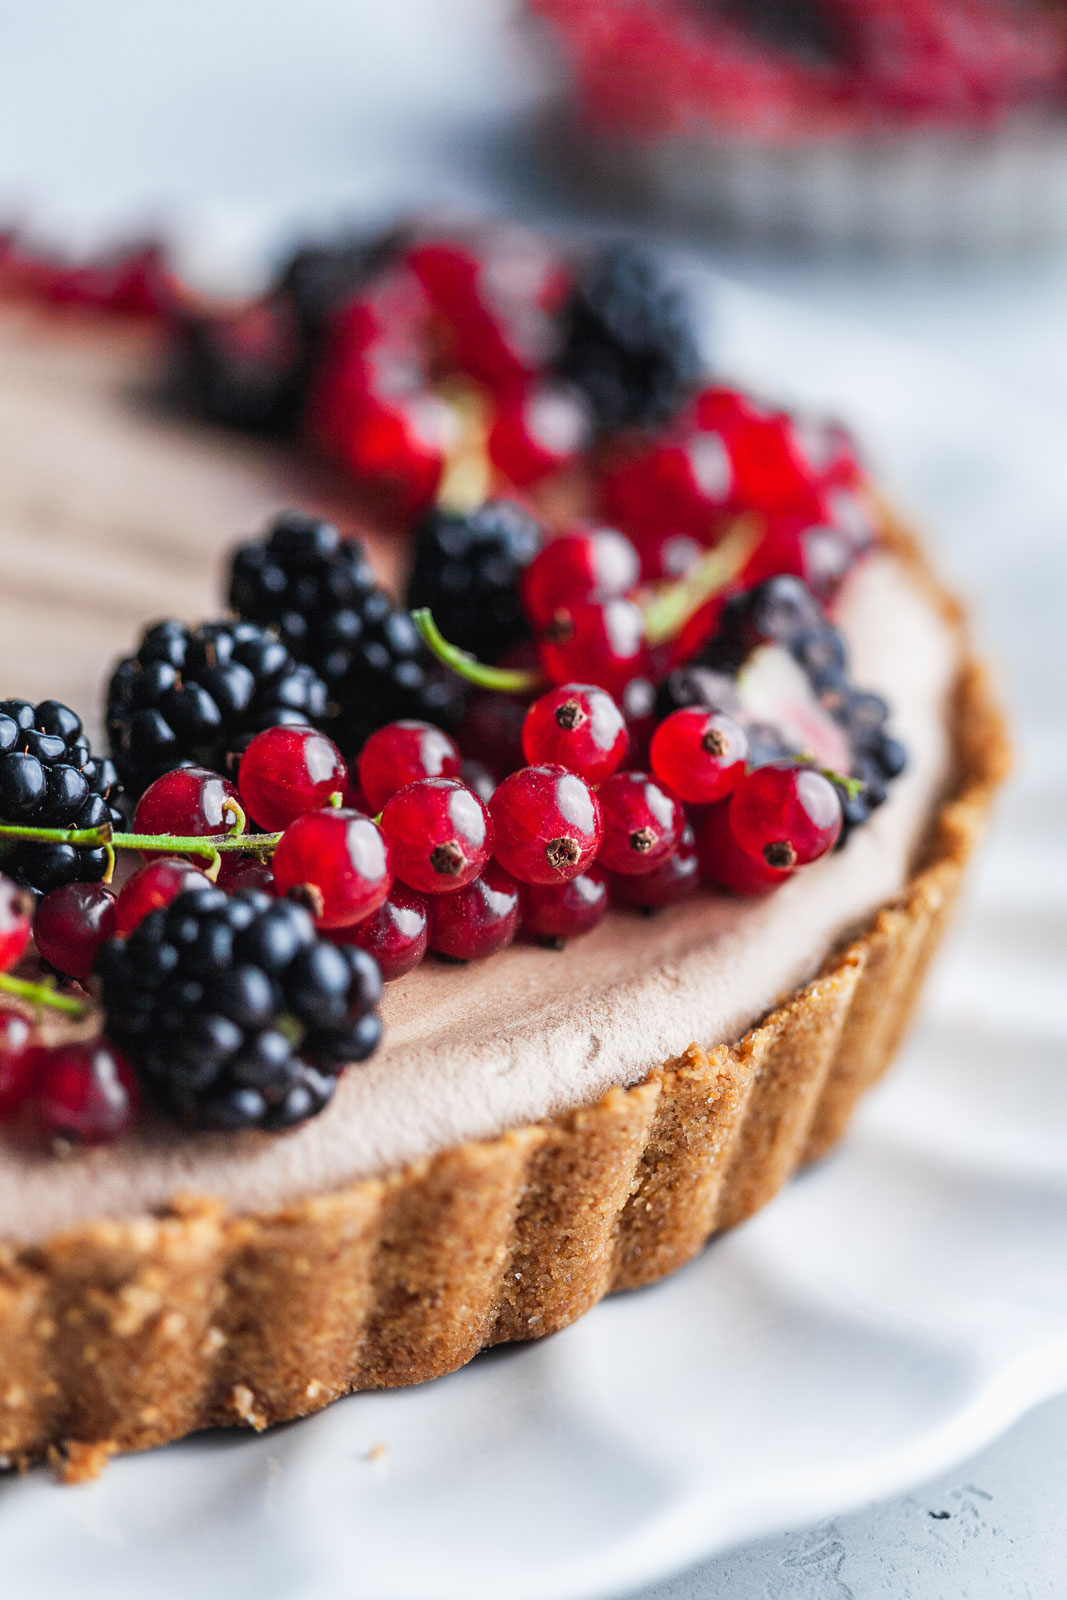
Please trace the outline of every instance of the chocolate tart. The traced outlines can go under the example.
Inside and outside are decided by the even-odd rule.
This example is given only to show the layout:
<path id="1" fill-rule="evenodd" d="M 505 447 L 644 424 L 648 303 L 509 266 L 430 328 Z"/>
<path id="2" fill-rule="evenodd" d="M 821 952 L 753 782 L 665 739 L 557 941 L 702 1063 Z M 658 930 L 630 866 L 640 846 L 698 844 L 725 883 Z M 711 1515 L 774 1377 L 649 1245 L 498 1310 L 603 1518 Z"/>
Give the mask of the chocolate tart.
<path id="1" fill-rule="evenodd" d="M 70 1478 L 89 1475 L 112 1453 L 158 1445 L 209 1425 L 243 1424 L 257 1429 L 310 1412 L 350 1390 L 408 1385 L 453 1370 L 491 1344 L 537 1337 L 566 1326 L 608 1292 L 654 1282 L 766 1203 L 798 1168 L 825 1155 L 843 1134 L 858 1099 L 887 1067 L 910 1017 L 1007 758 L 1003 721 L 984 672 L 971 655 L 961 615 L 905 531 L 887 524 L 883 546 L 849 604 L 853 649 L 895 664 L 902 706 L 912 699 L 920 750 L 915 782 L 846 850 L 759 909 L 706 898 L 654 925 L 611 919 L 565 956 L 519 947 L 467 973 L 425 967 L 389 992 L 386 1046 L 367 1069 L 354 1069 L 324 1116 L 287 1136 L 192 1136 L 151 1127 L 114 1149 L 76 1153 L 65 1165 L 0 1138 L 0 1458 L 17 1466 L 54 1451 Z M 27 313 L 0 320 L 0 403 L 13 470 L 4 474 L 15 578 L 0 600 L 12 671 L 27 694 L 44 685 L 86 705 L 119 629 L 132 633 L 148 609 L 209 613 L 208 552 L 278 503 L 316 497 L 276 455 L 185 435 L 131 403 L 148 366 L 148 347 L 134 335 L 48 329 Z M 57 675 L 54 640 L 69 641 Z"/>

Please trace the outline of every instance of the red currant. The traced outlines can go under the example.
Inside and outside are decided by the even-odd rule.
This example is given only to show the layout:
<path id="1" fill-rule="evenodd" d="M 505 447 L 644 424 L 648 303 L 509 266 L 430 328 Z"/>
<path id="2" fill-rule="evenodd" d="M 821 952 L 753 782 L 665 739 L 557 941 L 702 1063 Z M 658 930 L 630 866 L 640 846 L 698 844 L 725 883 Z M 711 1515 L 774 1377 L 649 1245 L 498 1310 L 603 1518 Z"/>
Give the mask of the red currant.
<path id="1" fill-rule="evenodd" d="M 19 1114 L 30 1090 L 33 1074 L 33 1032 L 30 1022 L 21 1012 L 4 1008 L 0 1013 L 0 1124 L 13 1120 Z"/>
<path id="2" fill-rule="evenodd" d="M 254 890 L 272 895 L 276 892 L 272 868 L 267 862 L 256 859 L 245 853 L 239 853 L 239 865 L 226 877 L 225 886 L 228 893 L 235 893 L 241 890 Z"/>
<path id="3" fill-rule="evenodd" d="M 105 1039 L 87 1043 L 70 1043 L 37 1052 L 34 1065 L 33 1103 L 38 1122 L 48 1137 L 85 1146 L 115 1141 L 135 1120 L 139 1101 L 138 1084 L 127 1062 Z"/>
<path id="4" fill-rule="evenodd" d="M 521 579 L 521 596 L 526 613 L 535 630 L 542 631 L 550 626 L 560 608 L 574 606 L 582 602 L 626 595 L 636 585 L 640 570 L 637 552 L 625 536 L 611 528 L 593 528 L 563 534 L 548 542 L 526 568 Z"/>
<path id="5" fill-rule="evenodd" d="M 574 878 L 592 863 L 602 843 L 603 825 L 598 799 L 584 779 L 557 765 L 528 766 L 506 777 L 496 790 L 489 807 L 495 830 L 494 852 L 498 861 L 520 882 L 545 885 L 558 884 Z"/>
<path id="6" fill-rule="evenodd" d="M 836 788 L 822 773 L 802 765 L 778 763 L 756 769 L 738 784 L 730 799 L 729 822 L 738 844 L 750 855 L 781 871 L 812 863 L 834 847 L 843 826 L 843 812 Z"/>
<path id="7" fill-rule="evenodd" d="M 238 777 L 241 800 L 250 819 L 267 832 L 282 831 L 301 814 L 323 808 L 334 794 L 344 795 L 347 779 L 346 766 L 336 745 L 322 733 L 308 727 L 278 726 L 263 730 L 250 742 L 241 759 Z"/>
<path id="8" fill-rule="evenodd" d="M 397 877 L 408 886 L 434 896 L 457 891 L 476 879 L 493 852 L 493 829 L 488 809 L 478 797 L 456 778 L 424 778 L 404 787 L 390 798 L 382 814 L 382 830 L 388 840 Z"/>
<path id="9" fill-rule="evenodd" d="M 32 901 L 27 893 L 5 878 L 0 878 L 0 972 L 6 971 L 20 960 L 28 948 L 32 925 Z"/>
<path id="10" fill-rule="evenodd" d="M 600 853 L 601 865 L 612 871 L 626 875 L 639 875 L 657 868 L 669 858 L 679 844 L 685 823 L 684 811 L 678 801 L 649 775 L 639 772 L 621 772 L 609 779 L 599 791 L 604 823 L 604 835 Z"/>
<path id="11" fill-rule="evenodd" d="M 115 932 L 124 938 L 153 911 L 168 904 L 179 894 L 188 889 L 205 886 L 207 880 L 203 871 L 186 859 L 164 857 L 154 860 L 137 871 L 122 888 L 115 905 Z"/>
<path id="12" fill-rule="evenodd" d="M 539 653 L 543 670 L 554 684 L 583 681 L 595 684 L 618 696 L 622 694 L 630 680 L 645 674 L 647 663 L 644 616 L 635 603 L 623 596 L 604 600 L 581 602 L 559 608 L 540 642 Z"/>
<path id="13" fill-rule="evenodd" d="M 729 820 L 730 802 L 726 801 L 707 808 L 702 815 L 695 817 L 694 830 L 702 880 L 719 889 L 743 897 L 764 895 L 781 887 L 793 874 L 791 869 L 777 869 L 749 854 L 740 847 L 731 829 Z"/>
<path id="14" fill-rule="evenodd" d="M 607 878 L 595 863 L 571 880 L 559 885 L 524 885 L 522 889 L 522 922 L 525 929 L 542 943 L 561 949 L 567 939 L 588 932 L 600 922 L 608 909 L 609 898 Z"/>
<path id="15" fill-rule="evenodd" d="M 431 923 L 430 946 L 436 953 L 457 961 L 483 959 L 496 953 L 513 941 L 518 925 L 520 905 L 519 884 L 496 862 L 491 860 L 481 876 L 455 894 L 435 897 L 431 905 Z"/>
<path id="16" fill-rule="evenodd" d="M 59 972 L 84 983 L 90 977 L 97 951 L 104 941 L 114 936 L 117 926 L 115 894 L 103 884 L 74 882 L 53 890 L 39 903 L 34 920 L 34 939 L 40 956 Z"/>
<path id="17" fill-rule="evenodd" d="M 143 794 L 136 807 L 133 826 L 136 833 L 201 837 L 221 834 L 228 831 L 234 819 L 230 804 L 238 799 L 238 789 L 225 777 L 208 769 L 196 766 L 175 769 L 155 780 Z M 148 861 L 166 854 L 165 850 L 141 852 Z"/>
<path id="18" fill-rule="evenodd" d="M 284 832 L 272 858 L 276 891 L 307 903 L 318 926 L 327 930 L 359 923 L 379 908 L 392 888 L 393 876 L 389 847 L 379 827 L 369 817 L 346 809 L 328 809 L 299 815 Z"/>
<path id="19" fill-rule="evenodd" d="M 587 446 L 591 429 L 590 409 L 577 390 L 565 384 L 547 383 L 500 401 L 488 440 L 488 456 L 503 476 L 516 487 L 524 488 L 574 460 Z"/>
<path id="20" fill-rule="evenodd" d="M 459 776 L 461 761 L 459 749 L 451 738 L 440 729 L 429 723 L 415 720 L 403 720 L 389 724 L 370 734 L 358 758 L 358 779 L 370 814 L 378 814 L 398 790 L 420 779 L 434 777 L 455 778 Z"/>
<path id="21" fill-rule="evenodd" d="M 687 822 L 676 850 L 659 866 L 644 875 L 615 876 L 612 883 L 612 898 L 617 904 L 642 911 L 653 911 L 678 903 L 691 896 L 699 888 L 700 868 L 693 828 Z"/>
<path id="22" fill-rule="evenodd" d="M 748 739 L 742 727 L 728 714 L 693 705 L 672 713 L 659 725 L 650 743 L 650 761 L 655 778 L 683 801 L 692 804 L 710 804 L 726 798 L 743 775 L 748 753 Z"/>
<path id="23" fill-rule="evenodd" d="M 388 898 L 376 912 L 355 927 L 337 930 L 333 937 L 339 942 L 356 944 L 373 956 L 378 963 L 383 980 L 392 981 L 405 975 L 422 961 L 428 946 L 430 919 L 430 903 L 426 897 L 398 882 L 393 887 Z"/>
<path id="24" fill-rule="evenodd" d="M 461 764 L 460 773 L 461 779 L 487 806 L 497 786 L 497 779 L 489 766 L 481 761 L 473 759 L 464 759 Z"/>
<path id="25" fill-rule="evenodd" d="M 529 764 L 557 764 L 577 773 L 591 785 L 597 785 L 617 770 L 627 751 L 628 733 L 623 715 L 613 698 L 604 690 L 592 685 L 572 683 L 552 689 L 535 701 L 527 712 L 523 727 L 523 748 Z"/>

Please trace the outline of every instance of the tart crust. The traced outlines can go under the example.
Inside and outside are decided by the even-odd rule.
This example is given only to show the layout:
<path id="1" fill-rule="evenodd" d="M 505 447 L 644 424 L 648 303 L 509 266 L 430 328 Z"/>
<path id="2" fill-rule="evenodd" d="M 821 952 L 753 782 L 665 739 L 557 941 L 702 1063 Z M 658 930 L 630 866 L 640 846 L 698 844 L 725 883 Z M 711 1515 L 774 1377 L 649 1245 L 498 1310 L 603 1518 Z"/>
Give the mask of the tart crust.
<path id="1" fill-rule="evenodd" d="M 826 1155 L 842 1137 L 859 1098 L 885 1071 L 905 1030 L 1009 757 L 1004 721 L 985 670 L 964 648 L 953 708 L 954 777 L 933 819 L 919 865 L 904 889 L 824 964 L 822 973 L 732 1045 L 706 1050 L 696 1043 L 631 1089 L 612 1088 L 596 1105 L 444 1151 L 381 1179 L 365 1180 L 261 1214 L 234 1215 L 209 1197 L 181 1196 L 162 1213 L 88 1223 L 30 1248 L 0 1245 L 0 1464 L 21 1467 L 49 1453 L 70 1481 L 94 1475 L 112 1454 L 155 1446 L 208 1426 L 238 1424 L 258 1429 L 306 1414 L 351 1391 L 409 1385 L 452 1371 L 492 1344 L 539 1337 L 565 1327 L 609 1292 L 652 1283 L 695 1256 L 712 1235 L 743 1220 L 769 1201 L 798 1169 Z M 962 616 L 906 533 L 893 524 L 887 540 L 932 591 L 946 617 L 958 626 Z"/>

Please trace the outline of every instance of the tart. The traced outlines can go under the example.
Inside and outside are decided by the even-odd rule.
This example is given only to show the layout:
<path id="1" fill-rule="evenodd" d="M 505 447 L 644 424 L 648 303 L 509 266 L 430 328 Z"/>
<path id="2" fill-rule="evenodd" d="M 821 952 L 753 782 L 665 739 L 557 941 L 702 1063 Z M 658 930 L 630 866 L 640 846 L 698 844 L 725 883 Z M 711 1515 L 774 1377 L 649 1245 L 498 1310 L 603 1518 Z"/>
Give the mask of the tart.
<path id="1" fill-rule="evenodd" d="M 598 182 L 655 207 L 754 234 L 830 246 L 994 251 L 1052 242 L 1063 236 L 1065 64 L 1062 10 L 1037 3 L 1005 6 L 998 0 L 918 0 L 904 11 L 869 0 L 764 0 L 744 6 L 725 0 L 674 0 L 649 6 L 644 0 L 531 0 L 531 10 L 550 37 L 550 52 L 561 68 L 570 115 L 554 104 L 550 139 L 557 156 Z"/>
<path id="2" fill-rule="evenodd" d="M 0 1126 L 0 1455 L 17 1465 L 56 1450 L 70 1477 L 93 1472 L 109 1454 L 156 1445 L 209 1425 L 263 1426 L 310 1412 L 351 1390 L 405 1385 L 453 1370 L 490 1344 L 539 1337 L 567 1325 L 608 1292 L 656 1281 L 769 1200 L 796 1170 L 833 1149 L 861 1095 L 885 1069 L 907 1024 L 1006 760 L 1003 723 L 959 611 L 906 531 L 881 511 L 878 543 L 836 585 L 834 620 L 850 645 L 855 677 L 885 693 L 910 762 L 886 801 L 847 840 L 765 897 L 697 896 L 648 923 L 618 909 L 565 951 L 520 944 L 465 968 L 425 963 L 385 991 L 383 1043 L 369 1060 L 344 1072 L 326 1109 L 284 1133 L 189 1130 L 160 1115 L 144 1119 L 115 1144 L 68 1149 L 65 1158 Z M 184 431 L 133 399 L 159 368 L 155 334 L 78 319 L 63 327 L 25 307 L 4 312 L 0 335 L 0 408 L 6 416 L 8 513 L 20 559 L 0 606 L 24 691 L 87 704 L 120 630 L 133 635 L 161 590 L 182 615 L 210 615 L 210 565 L 220 537 L 294 500 L 353 522 L 352 501 L 299 457 L 250 440 Z M 380 513 L 359 530 L 378 570 L 396 572 L 399 536 Z M 583 492 L 570 470 L 537 490 L 537 504 Z M 665 556 L 650 534 L 640 546 L 648 570 Z M 56 662 L 57 627 L 69 645 Z"/>

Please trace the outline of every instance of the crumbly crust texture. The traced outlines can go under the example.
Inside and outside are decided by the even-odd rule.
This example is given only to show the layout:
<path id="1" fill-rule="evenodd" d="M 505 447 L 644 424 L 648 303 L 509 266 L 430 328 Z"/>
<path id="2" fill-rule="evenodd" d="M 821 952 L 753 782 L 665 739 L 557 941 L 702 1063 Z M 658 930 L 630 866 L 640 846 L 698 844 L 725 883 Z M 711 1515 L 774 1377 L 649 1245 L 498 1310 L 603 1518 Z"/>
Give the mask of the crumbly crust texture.
<path id="1" fill-rule="evenodd" d="M 17 1468 L 49 1455 L 70 1482 L 93 1476 L 114 1453 L 149 1448 L 211 1425 L 241 1425 L 257 1429 L 310 1413 L 349 1391 L 409 1385 L 455 1370 L 490 1344 L 535 1338 L 565 1327 L 609 1292 L 654 1282 L 695 1256 L 713 1234 L 754 1214 L 801 1167 L 824 1156 L 842 1138 L 858 1099 L 886 1070 L 910 1018 L 972 850 L 1009 761 L 1003 718 L 983 667 L 964 657 L 954 707 L 955 781 L 932 823 L 920 866 L 902 892 L 826 963 L 822 973 L 732 1046 L 691 1047 L 630 1090 L 613 1089 L 594 1105 L 484 1141 L 460 1145 L 381 1179 L 367 1180 L 260 1215 L 234 1215 L 207 1196 L 176 1197 L 164 1213 L 90 1223 L 29 1248 L 0 1245 L 0 1464 Z M 909 537 L 894 527 L 890 542 L 933 589 L 947 618 L 959 624 L 959 608 L 937 585 Z"/>

